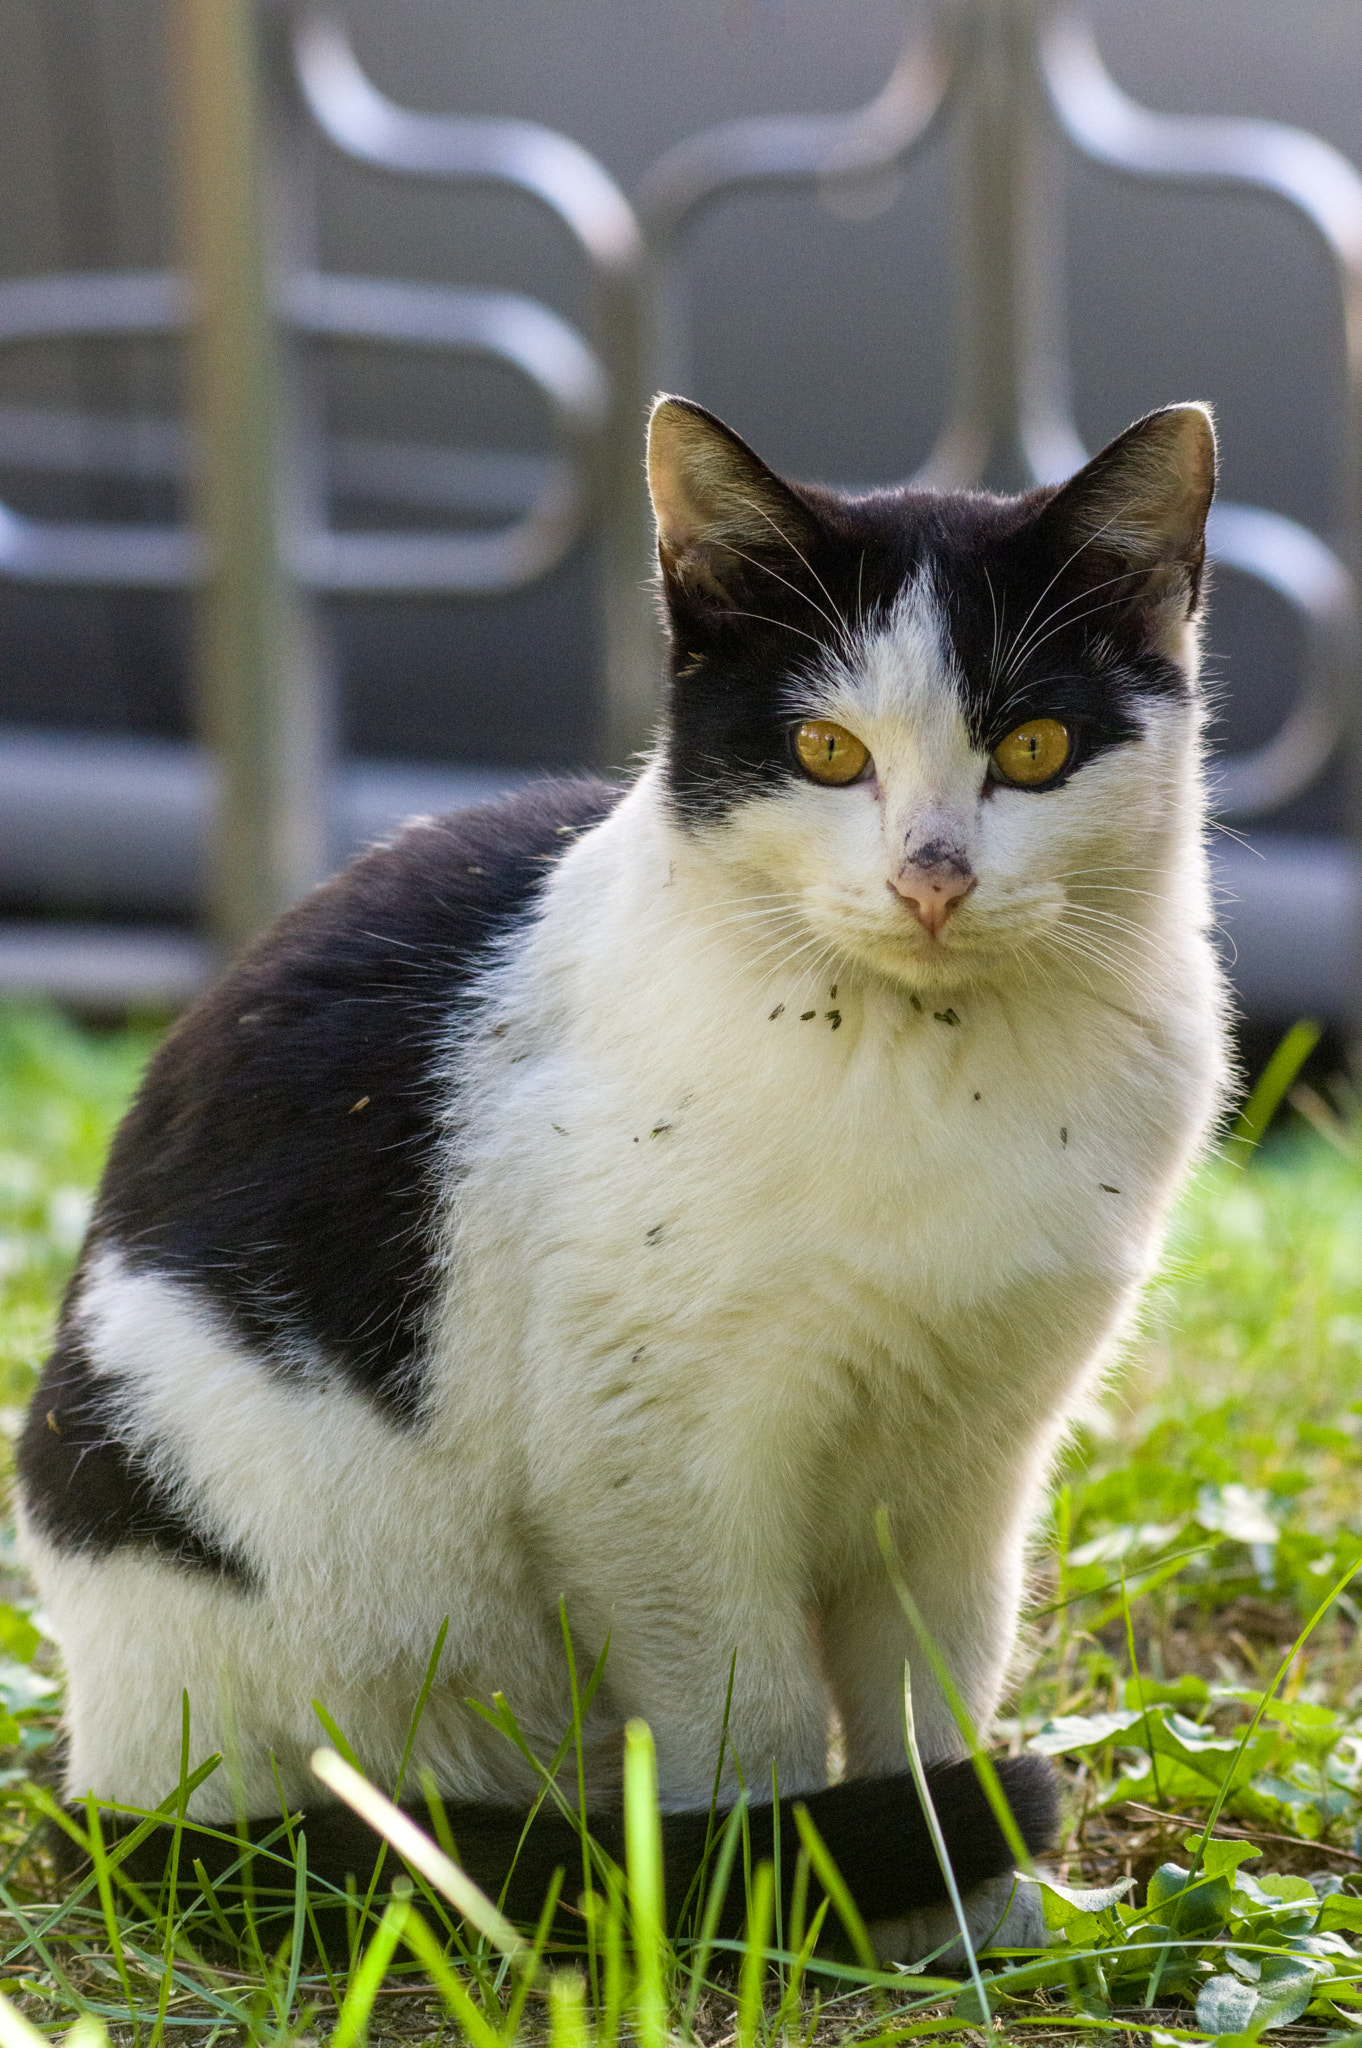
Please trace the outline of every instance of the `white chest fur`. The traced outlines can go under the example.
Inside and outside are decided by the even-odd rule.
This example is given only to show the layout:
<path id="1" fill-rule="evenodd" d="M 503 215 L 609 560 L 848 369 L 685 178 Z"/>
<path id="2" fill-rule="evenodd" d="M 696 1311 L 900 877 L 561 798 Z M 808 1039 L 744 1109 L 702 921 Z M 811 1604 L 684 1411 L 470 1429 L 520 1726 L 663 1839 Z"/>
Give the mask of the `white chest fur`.
<path id="1" fill-rule="evenodd" d="M 874 1514 L 885 1504 L 908 1552 L 971 1549 L 1014 1552 L 1063 1422 L 1156 1253 L 1159 1216 L 1216 1095 L 1217 1071 L 1206 1055 L 1215 979 L 1195 931 L 1181 964 L 1160 953 L 1141 1006 L 1081 982 L 918 998 L 834 959 L 801 957 L 762 916 L 713 906 L 713 877 L 693 874 L 644 786 L 556 875 L 542 920 L 459 1056 L 466 1090 L 435 1428 L 457 1442 L 496 1385 L 516 1412 L 524 1511 L 593 1648 L 613 1625 L 617 1669 L 622 1609 L 643 1586 L 644 1637 L 697 1603 L 708 1626 L 736 1627 L 744 1586 L 762 1589 L 765 1623 L 825 1607 L 843 1581 L 875 1567 Z M 1001 1623 L 979 1705 L 988 1711 L 1010 1630 Z"/>

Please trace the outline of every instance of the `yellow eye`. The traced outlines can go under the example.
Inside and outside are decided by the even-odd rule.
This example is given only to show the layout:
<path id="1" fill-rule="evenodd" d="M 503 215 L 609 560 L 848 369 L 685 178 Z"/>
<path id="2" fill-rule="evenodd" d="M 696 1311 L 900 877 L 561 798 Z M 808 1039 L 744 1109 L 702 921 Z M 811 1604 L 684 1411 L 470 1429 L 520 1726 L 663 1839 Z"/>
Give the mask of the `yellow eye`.
<path id="1" fill-rule="evenodd" d="M 1028 721 L 1008 734 L 993 751 L 992 762 L 1001 780 L 1011 785 L 1038 786 L 1050 781 L 1062 770 L 1070 754 L 1070 736 L 1067 728 L 1055 719 L 1042 718 Z"/>
<path id="2" fill-rule="evenodd" d="M 800 724 L 794 735 L 795 752 L 801 764 L 812 778 L 824 784 L 843 785 L 856 781 L 864 772 L 870 760 L 868 749 L 854 735 L 838 724 L 821 720 L 808 720 Z"/>

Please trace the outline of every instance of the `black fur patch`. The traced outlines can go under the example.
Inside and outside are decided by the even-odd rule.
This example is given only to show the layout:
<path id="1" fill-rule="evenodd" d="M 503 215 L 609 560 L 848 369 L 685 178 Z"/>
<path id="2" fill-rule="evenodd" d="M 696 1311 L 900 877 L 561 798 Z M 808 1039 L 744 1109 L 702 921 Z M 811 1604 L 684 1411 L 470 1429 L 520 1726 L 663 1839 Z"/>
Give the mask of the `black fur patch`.
<path id="1" fill-rule="evenodd" d="M 119 1442 L 116 1435 L 117 1384 L 95 1373 L 69 1317 L 43 1375 L 15 1454 L 26 1508 L 39 1532 L 60 1549 L 104 1556 L 119 1547 L 149 1547 L 161 1557 L 186 1567 L 210 1571 L 248 1591 L 254 1583 L 247 1563 L 192 1526 L 145 1459 Z"/>
<path id="2" fill-rule="evenodd" d="M 437 1119 L 446 1106 L 436 1069 L 440 1046 L 495 942 L 530 913 L 546 875 L 578 832 L 609 814 L 621 792 L 602 783 L 545 783 L 494 804 L 409 828 L 392 846 L 371 851 L 292 911 L 178 1024 L 157 1055 L 115 1142 L 92 1225 L 91 1245 L 114 1244 L 133 1266 L 192 1284 L 244 1343 L 286 1374 L 306 1355 L 343 1374 L 395 1419 L 410 1419 L 420 1403 L 420 1341 L 435 1282 L 430 1243 L 439 1149 Z M 37 1411 L 52 1403 L 40 1388 Z"/>
<path id="3" fill-rule="evenodd" d="M 892 1920 L 947 1900 L 946 1888 L 912 1779 L 904 1776 L 854 1781 L 773 1806 L 754 1805 L 748 1816 L 751 1865 L 772 1859 L 779 1836 L 781 1889 L 788 1916 L 801 1845 L 793 1807 L 804 1805 L 866 1921 Z M 451 1804 L 445 1811 L 463 1870 L 493 1899 L 504 1897 L 504 1909 L 514 1922 L 534 1926 L 555 1871 L 565 1870 L 564 1901 L 576 1899 L 581 1869 L 581 1839 L 576 1824 L 545 1801 L 527 1829 L 524 1814 L 504 1808 Z M 971 1762 L 933 1766 L 927 1777 L 955 1876 L 963 1894 L 1012 1867 L 1012 1858 Z M 661 1816 L 667 1916 L 670 1926 L 698 1919 L 698 1902 L 714 1869 L 714 1837 L 727 1815 L 696 1811 Z M 304 1816 L 309 1877 L 343 1895 L 348 1873 L 365 1889 L 384 1850 L 378 1837 L 347 1808 L 319 1806 Z M 1058 1822 L 1054 1769 L 1040 1756 L 997 1759 L 995 1767 L 1027 1848 L 1038 1855 L 1051 1846 Z M 274 1846 L 284 1863 L 255 1859 L 252 1883 L 257 1916 L 274 1906 L 283 1926 L 292 1922 L 295 1883 L 286 1840 Z M 182 1872 L 199 1856 L 215 1883 L 240 1857 L 238 1844 L 196 1834 L 191 1826 L 180 1859 Z M 171 1831 L 163 1828 L 141 1842 L 123 1866 L 140 1883 L 155 1886 L 164 1871 Z M 742 1854 L 736 1858 L 715 1931 L 724 1939 L 740 1933 L 746 1908 Z M 590 1815 L 591 1836 L 619 1864 L 625 1861 L 622 1815 L 609 1811 Z M 341 1908 L 330 1917 L 323 1908 L 316 1916 L 325 1941 L 342 1947 L 347 1937 Z M 558 1930 L 568 1939 L 581 1940 L 581 1916 L 564 1909 Z M 281 1834 L 278 1815 L 250 1824 L 255 1840 Z M 428 1808 L 412 1808 L 417 1823 L 434 1836 Z M 822 1894 L 814 1878 L 808 1904 L 811 1913 Z M 387 1874 L 396 1874 L 388 1851 Z"/>
<path id="4" fill-rule="evenodd" d="M 674 806 L 683 822 L 718 820 L 736 803 L 803 775 L 791 748 L 794 723 L 819 707 L 809 680 L 864 627 L 884 624 L 904 590 L 925 574 L 942 613 L 970 736 L 985 754 L 1026 718 L 1053 717 L 1067 724 L 1074 744 L 1062 775 L 1027 795 L 1044 796 L 1105 750 L 1139 738 L 1135 707 L 1143 696 L 1186 696 L 1188 679 L 1157 646 L 1152 581 L 1141 572 L 1114 573 L 1112 560 L 1079 546 L 1061 517 L 1046 517 L 1058 494 L 1049 488 L 1007 499 L 982 492 L 947 494 L 904 488 L 851 497 L 814 487 L 783 484 L 747 450 L 767 489 L 785 492 L 798 551 L 776 535 L 739 553 L 715 552 L 723 586 L 667 569 L 662 580 L 672 642 L 668 775 Z M 1197 594 L 1196 564 L 1187 566 L 1188 608 Z"/>

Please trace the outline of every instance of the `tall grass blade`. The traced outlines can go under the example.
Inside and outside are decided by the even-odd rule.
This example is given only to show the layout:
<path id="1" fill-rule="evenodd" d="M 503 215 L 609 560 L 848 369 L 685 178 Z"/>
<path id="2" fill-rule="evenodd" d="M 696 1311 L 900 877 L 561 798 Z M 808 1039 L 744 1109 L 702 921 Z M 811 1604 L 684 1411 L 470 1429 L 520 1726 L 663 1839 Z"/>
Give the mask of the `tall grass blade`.
<path id="1" fill-rule="evenodd" d="M 781 1881 L 781 1829 L 779 1824 L 780 1804 L 778 1767 L 774 1757 L 772 1763 L 772 1808 L 776 1821 L 773 1831 L 773 1850 L 772 1863 L 775 1933 L 775 1949 L 784 1951 L 785 1943 Z M 782 1997 L 785 1987 L 784 1964 L 777 1966 Z"/>
<path id="2" fill-rule="evenodd" d="M 352 1977 L 328 2048 L 357 2048 L 368 2039 L 368 2023 L 374 2002 L 403 1934 L 412 1909 L 408 1899 L 404 1897 L 390 1900 L 381 1921 Z"/>
<path id="3" fill-rule="evenodd" d="M 356 1754 L 332 1716 L 319 1699 L 314 1698 L 311 1703 L 314 1711 L 334 1749 L 353 1770 L 362 1774 L 362 1768 Z"/>
<path id="4" fill-rule="evenodd" d="M 892 1538 L 886 1509 L 877 1511 L 876 1523 L 881 1551 L 895 1594 L 911 1625 L 962 1738 L 991 1809 L 1018 1868 L 1034 1876 L 1034 1862 L 1008 1802 L 992 1760 L 981 1748 L 973 1720 L 907 1585 Z"/>
<path id="5" fill-rule="evenodd" d="M 916 1735 L 909 1663 L 905 1658 L 903 1669 L 902 1707 L 905 1748 L 920 1803 L 959 1929 L 982 2023 L 987 2025 L 991 2014 L 961 1896 L 944 1836 L 931 1794 Z"/>
<path id="6" fill-rule="evenodd" d="M 1299 1020 L 1289 1029 L 1276 1048 L 1242 1108 L 1224 1144 L 1225 1157 L 1236 1164 L 1247 1167 L 1275 1112 L 1288 1093 L 1321 1036 L 1321 1026 L 1313 1020 Z"/>
<path id="7" fill-rule="evenodd" d="M 449 1617 L 445 1616 L 440 1624 L 411 1716 L 392 1796 L 394 1804 L 399 1801 L 419 1727 L 434 1681 L 449 1626 Z M 380 1850 L 376 1855 L 363 1903 L 362 1916 L 366 1920 L 370 1915 L 382 1874 L 383 1856 Z M 335 1725 L 315 1700 L 314 1708 L 330 1731 Z M 349 1752 L 345 1752 L 347 1761 L 354 1761 Z"/>
<path id="8" fill-rule="evenodd" d="M 114 1902 L 111 1878 L 98 1811 L 93 1793 L 89 1793 L 85 1800 L 90 1851 L 94 1864 L 97 1887 L 106 1931 L 132 2024 L 137 2026 L 137 2011 L 124 1953 L 120 1923 Z"/>
<path id="9" fill-rule="evenodd" d="M 550 2048 L 588 2048 L 588 2032 L 585 2008 L 586 1983 L 580 1973 L 574 1970 L 558 1970 L 553 1973 L 549 1985 L 549 2034 Z"/>
<path id="10" fill-rule="evenodd" d="M 289 1955 L 289 1969 L 282 2004 L 285 2023 L 292 2011 L 296 1997 L 302 1962 L 304 1942 L 304 1931 L 308 1910 L 307 1869 L 307 1844 L 305 1832 L 300 1831 L 296 1842 L 295 1890 L 291 1945 Z"/>
<path id="11" fill-rule="evenodd" d="M 540 1914 L 528 1961 L 513 1987 L 502 2031 L 502 2038 L 505 2048 L 511 2048 L 517 2037 L 520 2020 L 531 1988 L 543 1986 L 541 1962 L 552 1928 L 564 1876 L 563 1868 L 558 1867 L 551 1878 Z"/>
<path id="12" fill-rule="evenodd" d="M 437 1918 L 444 1924 L 452 1927 L 453 1939 L 466 1966 L 474 1976 L 480 1997 L 487 2003 L 493 1995 L 485 1966 L 487 1958 L 484 1938 L 479 1936 L 468 1942 L 461 1922 L 451 1923 L 443 1905 L 436 1901 Z M 436 1842 L 451 1864 L 459 1865 L 459 1855 L 445 1806 L 433 1773 L 426 1767 L 420 1772 L 420 1783 L 428 1808 Z M 426 1895 L 433 1898 L 426 1879 L 417 1872 Z"/>
<path id="13" fill-rule="evenodd" d="M 191 1711 L 188 1691 L 184 1688 L 182 1695 L 181 1758 L 166 1888 L 166 1913 L 163 1952 L 163 1970 L 156 2017 L 151 2036 L 151 2048 L 157 2048 L 164 2031 L 172 1984 L 176 1924 L 178 1916 L 178 1881 L 180 1854 L 188 1799 Z"/>
<path id="14" fill-rule="evenodd" d="M 806 1851 L 801 1847 L 796 1860 L 795 1875 L 791 1893 L 790 1920 L 787 1932 L 790 1947 L 797 1952 L 801 1949 L 804 1940 L 810 1870 L 810 1862 Z"/>
<path id="15" fill-rule="evenodd" d="M 295 1908 L 296 1912 L 297 1886 L 296 1872 L 300 1855 L 306 1861 L 306 1838 L 300 1833 L 295 1834 L 294 1823 L 274 1756 L 271 1752 L 271 1768 L 281 1812 L 287 1845 L 295 1867 Z M 330 1996 L 338 2010 L 342 2000 L 331 1967 L 328 1950 L 321 1936 L 310 1895 L 304 1886 L 304 1901 L 307 1919 L 322 1965 Z M 293 1954 L 298 1955 L 297 1943 Z"/>
<path id="16" fill-rule="evenodd" d="M 482 1891 L 417 1826 L 415 1822 L 333 1751 L 319 1750 L 309 1759 L 315 1775 L 397 1850 L 398 1854 L 423 1874 L 440 1893 L 510 1961 L 523 1967 L 530 1954 L 522 1938 Z"/>
<path id="17" fill-rule="evenodd" d="M 576 1770 L 578 1822 L 582 1870 L 582 1892 L 591 1892 L 593 1880 L 591 1842 L 587 1823 L 584 1748 L 582 1728 L 584 1708 L 579 1691 L 576 1661 L 565 1597 L 559 1597 L 559 1617 L 567 1664 L 572 1712 L 571 1729 Z M 599 2004 L 600 1988 L 594 1922 L 589 1914 L 586 1923 L 588 1954 L 588 1978 L 594 2004 Z"/>
<path id="18" fill-rule="evenodd" d="M 449 1617 L 445 1616 L 440 1624 L 411 1716 L 392 1796 L 395 1803 L 400 1800 L 418 1731 L 436 1677 L 441 1656 L 449 1627 Z"/>
<path id="19" fill-rule="evenodd" d="M 773 1865 L 763 1859 L 756 1872 L 747 1923 L 746 1940 L 740 1970 L 736 2031 L 737 2048 L 759 2048 L 767 1949 L 770 1938 L 774 1895 Z"/>
<path id="20" fill-rule="evenodd" d="M 683 2038 L 688 2039 L 714 1945 L 716 1930 L 730 1881 L 737 1848 L 746 1815 L 746 1799 L 741 1799 L 729 1815 L 719 1839 L 713 1873 L 704 1902 L 700 1927 L 690 1973 L 690 1981 L 680 2030 Z"/>
<path id="21" fill-rule="evenodd" d="M 216 1924 L 219 1933 L 231 1950 L 237 1946 L 237 1937 L 217 1897 L 216 1891 L 202 1861 L 195 1858 L 192 1865 L 199 1890 Z"/>
<path id="22" fill-rule="evenodd" d="M 443 1947 L 414 1907 L 404 1925 L 402 1938 L 421 1964 L 472 2048 L 502 2048 L 500 2035 L 477 2004 L 450 1965 Z"/>
<path id="23" fill-rule="evenodd" d="M 782 2001 L 769 2029 L 770 2039 L 781 2041 L 790 2019 L 798 2008 L 807 1971 L 831 1905 L 831 1900 L 825 1896 L 816 1910 L 812 1921 L 789 1965 L 788 1983 Z M 807 1866 L 801 1851 L 801 1863 Z"/>
<path id="24" fill-rule="evenodd" d="M 571 1721 L 548 1766 L 536 1756 L 523 1734 L 504 1694 L 498 1691 L 493 1694 L 493 1709 L 473 1698 L 466 1703 L 514 1746 L 540 1780 L 540 1790 L 526 1816 L 501 1896 L 504 1901 L 520 1853 L 544 1800 L 551 1796 L 560 1812 L 581 1835 L 582 1831 L 581 1815 L 563 1791 L 558 1779 L 559 1769 L 572 1743 L 573 1727 Z M 608 1860 L 587 1831 L 585 1838 L 591 1859 L 603 1870 Z M 602 1659 L 598 1661 L 583 1698 L 583 1708 L 588 1704 L 602 1669 Z"/>
<path id="25" fill-rule="evenodd" d="M 1120 1596 L 1131 1675 L 1144 1716 L 1144 1727 L 1157 1808 L 1162 1808 L 1164 1804 L 1146 1690 L 1140 1677 L 1135 1644 L 1132 1616 L 1126 1584 L 1125 1573 L 1123 1568 L 1120 1574 Z"/>
<path id="26" fill-rule="evenodd" d="M 635 1961 L 635 2025 L 641 2048 L 666 2048 L 667 2018 L 664 1985 L 664 1914 L 662 1842 L 658 1802 L 656 1757 L 652 1734 L 646 1723 L 634 1718 L 625 1727 L 625 1827 L 627 1879 Z"/>
<path id="27" fill-rule="evenodd" d="M 862 1917 L 834 1860 L 822 1840 L 804 1804 L 800 1802 L 794 1808 L 794 1818 L 800 1838 L 813 1870 L 839 1917 L 862 1965 L 872 1972 L 878 1971 L 878 1963 Z"/>
<path id="28" fill-rule="evenodd" d="M 604 2000 L 597 2017 L 597 2048 L 616 2048 L 621 2019 L 628 1993 L 624 1935 L 625 1909 L 622 1875 L 614 1866 L 607 1872 L 602 1935 L 604 1990 Z"/>
<path id="29" fill-rule="evenodd" d="M 705 1842 L 699 1866 L 677 1916 L 677 1928 L 684 1925 L 692 1904 L 703 1886 L 718 1827 L 719 1801 L 725 1756 L 728 1745 L 737 1656 L 736 1647 L 731 1656 L 715 1768 L 707 1817 Z"/>

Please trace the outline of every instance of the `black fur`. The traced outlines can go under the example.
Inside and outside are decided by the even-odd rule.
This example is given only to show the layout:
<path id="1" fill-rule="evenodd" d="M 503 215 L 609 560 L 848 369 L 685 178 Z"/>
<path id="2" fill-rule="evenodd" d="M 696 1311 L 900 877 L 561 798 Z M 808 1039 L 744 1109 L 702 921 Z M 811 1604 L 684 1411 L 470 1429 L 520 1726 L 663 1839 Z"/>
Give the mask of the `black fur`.
<path id="1" fill-rule="evenodd" d="M 439 1161 L 437 1047 L 496 941 L 530 913 L 547 872 L 579 831 L 609 813 L 620 791 L 600 782 L 545 782 L 497 803 L 410 828 L 391 846 L 370 851 L 293 911 L 179 1022 L 158 1053 L 113 1145 L 85 1257 L 113 1243 L 130 1264 L 187 1282 L 274 1371 L 337 1370 L 397 1421 L 410 1421 L 420 1402 L 420 1340 L 434 1282 L 429 1239 Z M 80 1272 L 69 1292 L 57 1345 L 37 1390 L 17 1458 L 27 1507 L 37 1526 L 59 1544 L 94 1552 L 147 1543 L 180 1561 L 240 1576 L 240 1566 L 191 1529 L 136 1457 L 115 1445 L 101 1391 L 91 1379 L 80 1343 Z"/>
<path id="2" fill-rule="evenodd" d="M 61 1332 L 26 1420 L 17 1453 L 29 1512 L 42 1534 L 59 1548 L 103 1555 L 122 1545 L 149 1547 L 172 1562 L 218 1574 L 248 1591 L 254 1581 L 246 1562 L 190 1522 L 142 1454 L 118 1441 L 117 1385 L 93 1372 L 78 1331 L 68 1322 Z"/>
<path id="3" fill-rule="evenodd" d="M 947 1901 L 945 1886 L 911 1776 L 847 1782 L 779 1805 L 753 1806 L 748 1816 L 751 1868 L 774 1857 L 778 1829 L 781 1887 L 787 1914 L 801 1846 L 793 1808 L 804 1804 L 867 1923 L 894 1919 Z M 463 1869 L 515 1923 L 534 1926 L 556 1869 L 565 1875 L 559 1934 L 581 1936 L 581 1922 L 571 1906 L 581 1891 L 581 1845 L 576 1825 L 546 1801 L 526 1831 L 523 1814 L 501 1808 L 450 1805 L 445 1811 Z M 1012 1868 L 1011 1855 L 971 1762 L 934 1766 L 927 1778 L 961 1894 Z M 302 1818 L 310 1877 L 343 1892 L 347 1875 L 354 1876 L 362 1897 L 384 1850 L 373 1832 L 346 1808 L 321 1806 Z M 662 1815 L 665 1895 L 670 1924 L 695 1912 L 697 1897 L 714 1872 L 714 1839 L 726 1815 L 700 1811 Z M 1043 1757 L 999 1759 L 995 1765 L 1023 1839 L 1033 1854 L 1044 1853 L 1056 1834 L 1057 1804 L 1053 1769 Z M 255 1857 L 251 1882 L 258 1915 L 275 1904 L 280 1920 L 292 1920 L 294 1895 L 292 1868 Z M 214 1884 L 240 1860 L 239 1844 L 190 1831 L 180 1851 L 181 1871 L 200 1858 Z M 161 1828 L 131 1851 L 125 1867 L 143 1885 L 159 1884 L 166 1866 L 171 1831 Z M 736 1857 L 716 1930 L 722 1938 L 740 1933 L 745 1905 L 742 1853 Z M 590 1816 L 591 1838 L 617 1863 L 624 1864 L 623 1815 L 608 1811 Z M 279 1817 L 250 1824 L 255 1840 L 280 1833 Z M 437 1834 L 427 1807 L 409 1809 L 426 1832 Z M 816 1880 L 810 1888 L 810 1912 L 822 1895 Z M 337 1912 L 334 1939 L 343 1943 L 344 1930 Z M 280 1839 L 275 1852 L 287 1857 L 288 1843 Z M 323 1940 L 332 1939 L 321 1913 Z"/>
<path id="4" fill-rule="evenodd" d="M 946 496 L 905 487 L 851 496 L 782 481 L 714 416 L 688 405 L 731 444 L 737 469 L 750 468 L 764 504 L 774 498 L 785 505 L 768 538 L 739 551 L 714 545 L 709 576 L 663 555 L 663 591 L 672 644 L 667 773 L 679 818 L 696 825 L 714 820 L 750 796 L 803 774 L 791 747 L 794 725 L 819 707 L 813 679 L 821 664 L 864 625 L 884 624 L 906 586 L 927 575 L 945 618 L 966 724 L 984 754 L 1027 717 L 1059 718 L 1072 733 L 1072 754 L 1058 779 L 1027 794 L 1039 800 L 1104 751 L 1139 738 L 1135 707 L 1142 696 L 1186 695 L 1186 676 L 1159 648 L 1152 626 L 1168 584 L 1075 537 L 1073 507 L 1088 471 L 1058 492 L 1046 488 L 1008 499 L 979 491 Z M 1184 608 L 1195 608 L 1201 553 L 1182 565 Z M 1034 635 L 1034 645 L 1010 668 L 1010 648 Z"/>

